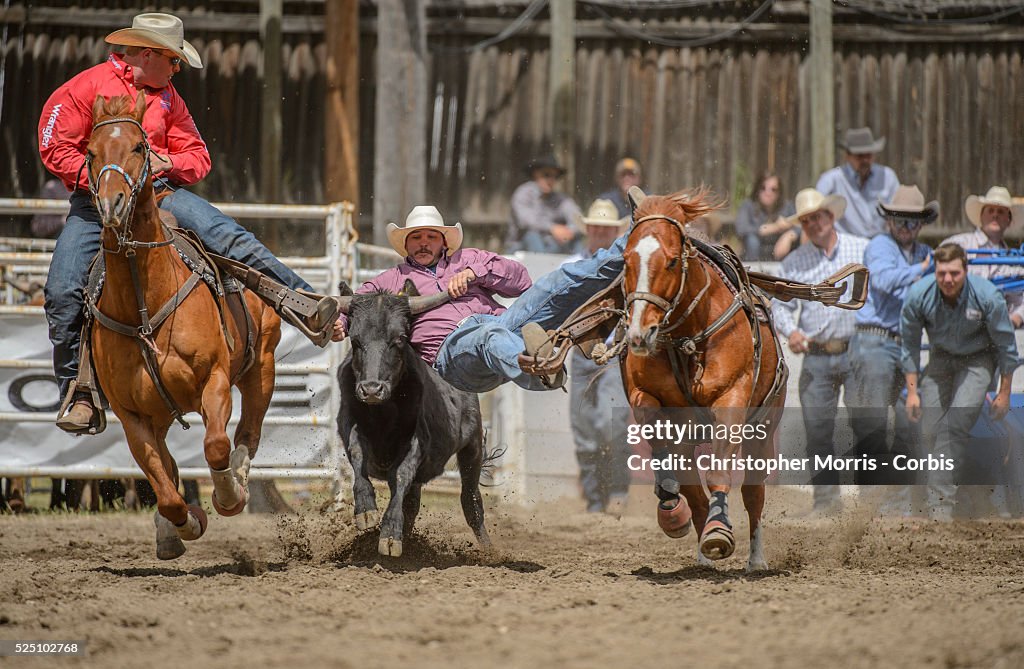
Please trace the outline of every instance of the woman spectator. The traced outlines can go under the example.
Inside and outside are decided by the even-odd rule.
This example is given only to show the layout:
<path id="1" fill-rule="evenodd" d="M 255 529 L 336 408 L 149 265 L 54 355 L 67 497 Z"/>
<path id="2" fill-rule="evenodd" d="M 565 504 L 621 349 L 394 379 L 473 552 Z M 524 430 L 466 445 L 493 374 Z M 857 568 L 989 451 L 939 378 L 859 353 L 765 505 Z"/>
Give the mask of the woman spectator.
<path id="1" fill-rule="evenodd" d="M 736 231 L 744 245 L 744 259 L 748 261 L 773 260 L 773 250 L 776 242 L 782 234 L 790 230 L 792 226 L 785 220 L 795 213 L 793 202 L 782 198 L 780 177 L 772 172 L 765 172 L 756 180 L 749 198 L 742 203 L 735 222 Z"/>

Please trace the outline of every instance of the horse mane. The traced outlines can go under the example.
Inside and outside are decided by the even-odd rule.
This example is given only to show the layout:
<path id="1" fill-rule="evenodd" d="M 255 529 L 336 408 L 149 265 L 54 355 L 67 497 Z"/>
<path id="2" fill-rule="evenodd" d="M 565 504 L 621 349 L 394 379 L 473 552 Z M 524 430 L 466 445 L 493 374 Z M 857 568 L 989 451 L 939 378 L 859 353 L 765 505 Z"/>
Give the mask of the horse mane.
<path id="1" fill-rule="evenodd" d="M 128 96 L 120 95 L 103 100 L 102 111 L 93 121 L 96 122 L 109 118 L 132 116 L 134 109 L 135 100 Z"/>
<path id="2" fill-rule="evenodd" d="M 721 209 L 726 205 L 725 200 L 714 194 L 708 186 L 702 185 L 695 188 L 680 190 L 665 197 L 680 207 L 684 211 L 686 223 L 692 221 Z"/>

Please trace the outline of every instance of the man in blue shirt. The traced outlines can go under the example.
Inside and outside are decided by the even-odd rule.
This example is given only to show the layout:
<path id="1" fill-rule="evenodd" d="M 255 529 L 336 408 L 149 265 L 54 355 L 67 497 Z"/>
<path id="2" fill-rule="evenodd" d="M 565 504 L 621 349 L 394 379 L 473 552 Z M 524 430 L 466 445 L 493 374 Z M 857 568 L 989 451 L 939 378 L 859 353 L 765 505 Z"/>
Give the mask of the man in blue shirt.
<path id="1" fill-rule="evenodd" d="M 847 130 L 845 140 L 839 144 L 845 151 L 846 163 L 822 173 L 815 188 L 824 195 L 837 194 L 843 196 L 847 202 L 845 214 L 837 220 L 837 229 L 848 234 L 870 239 L 886 231 L 886 224 L 883 216 L 876 211 L 877 202 L 890 202 L 900 183 L 892 168 L 874 163 L 875 157 L 885 147 L 885 138 L 874 139 L 871 129 L 867 127 Z"/>
<path id="2" fill-rule="evenodd" d="M 891 450 L 888 445 L 887 427 L 889 407 L 895 407 L 904 385 L 901 363 L 900 314 L 904 299 L 911 286 L 931 270 L 931 249 L 917 240 L 923 225 L 934 223 L 940 213 L 936 200 L 925 204 L 924 196 L 916 186 L 900 186 L 889 203 L 878 203 L 878 213 L 886 219 L 888 233 L 874 237 L 868 244 L 864 256 L 864 263 L 870 271 L 868 302 L 856 313 L 856 331 L 850 342 L 850 359 L 852 379 L 848 401 L 852 429 L 856 438 L 858 455 L 888 460 L 891 454 L 909 454 L 909 428 L 903 411 L 897 410 L 894 441 Z M 858 472 L 858 484 L 883 484 L 890 481 L 891 466 L 885 465 L 872 472 Z M 909 489 L 889 501 L 882 511 L 908 513 Z"/>
<path id="3" fill-rule="evenodd" d="M 1000 376 L 999 388 L 990 408 L 992 420 L 1002 420 L 1008 412 L 1012 377 L 1019 363 L 1015 339 L 1003 296 L 991 282 L 979 276 L 967 274 L 967 256 L 962 248 L 954 244 L 944 244 L 935 251 L 935 275 L 920 280 L 909 290 L 901 315 L 902 362 L 907 388 L 906 413 L 911 422 L 920 422 L 925 453 L 954 460 L 953 469 L 928 472 L 928 500 L 933 519 L 948 521 L 952 516 L 956 469 L 961 467 L 969 433 L 981 413 L 986 394 L 997 368 Z M 930 344 L 929 362 L 922 375 L 920 368 L 922 331 L 927 331 Z"/>

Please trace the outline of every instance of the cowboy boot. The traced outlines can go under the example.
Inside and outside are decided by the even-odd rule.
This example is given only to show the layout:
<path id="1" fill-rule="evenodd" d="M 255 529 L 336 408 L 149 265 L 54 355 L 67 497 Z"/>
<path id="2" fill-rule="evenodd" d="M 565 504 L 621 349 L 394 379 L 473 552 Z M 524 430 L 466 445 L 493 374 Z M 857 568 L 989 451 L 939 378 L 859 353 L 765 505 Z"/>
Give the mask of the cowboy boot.
<path id="1" fill-rule="evenodd" d="M 525 355 L 535 358 L 546 358 L 552 355 L 554 346 L 549 335 L 538 323 L 531 322 L 524 325 L 521 330 L 525 348 Z M 566 371 L 564 363 L 556 373 L 539 375 L 540 380 L 547 388 L 552 389 L 562 388 L 565 384 L 566 378 Z"/>
<path id="2" fill-rule="evenodd" d="M 56 426 L 62 430 L 74 435 L 95 433 L 98 422 L 97 415 L 98 411 L 89 395 L 85 393 L 79 393 L 74 398 L 70 407 L 56 422 Z"/>

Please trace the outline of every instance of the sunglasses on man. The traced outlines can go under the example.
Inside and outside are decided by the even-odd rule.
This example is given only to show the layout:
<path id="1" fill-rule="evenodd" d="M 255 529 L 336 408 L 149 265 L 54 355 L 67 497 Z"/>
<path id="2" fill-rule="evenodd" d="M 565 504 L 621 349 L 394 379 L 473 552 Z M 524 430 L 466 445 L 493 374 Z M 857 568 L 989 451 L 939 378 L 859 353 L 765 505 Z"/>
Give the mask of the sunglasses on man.
<path id="1" fill-rule="evenodd" d="M 180 66 L 182 62 L 182 58 L 172 54 L 169 54 L 159 50 L 153 49 L 152 51 L 167 58 L 172 66 L 172 67 L 176 67 Z"/>
<path id="2" fill-rule="evenodd" d="M 923 221 L 920 219 L 897 217 L 889 217 L 889 220 L 898 227 L 908 230 L 915 230 L 919 228 L 923 225 Z"/>

